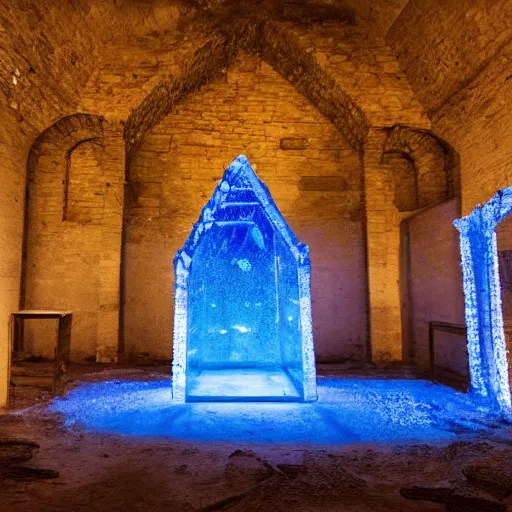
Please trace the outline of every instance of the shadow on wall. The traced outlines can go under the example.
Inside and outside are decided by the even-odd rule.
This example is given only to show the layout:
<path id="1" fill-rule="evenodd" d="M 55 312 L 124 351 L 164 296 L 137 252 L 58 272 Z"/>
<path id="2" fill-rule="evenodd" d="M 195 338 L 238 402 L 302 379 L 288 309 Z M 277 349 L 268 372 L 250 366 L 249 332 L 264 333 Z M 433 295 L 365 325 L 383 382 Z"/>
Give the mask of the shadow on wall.
<path id="1" fill-rule="evenodd" d="M 469 385 L 469 373 L 464 322 L 464 301 L 460 260 L 460 247 L 458 233 L 452 221 L 460 216 L 459 200 L 454 198 L 426 209 L 402 221 L 401 226 L 401 280 L 404 352 L 404 359 L 422 368 L 436 372 L 435 377 L 453 383 L 457 381 L 462 389 L 467 389 Z M 460 326 L 459 330 L 447 327 Z M 438 325 L 433 330 L 428 327 Z"/>

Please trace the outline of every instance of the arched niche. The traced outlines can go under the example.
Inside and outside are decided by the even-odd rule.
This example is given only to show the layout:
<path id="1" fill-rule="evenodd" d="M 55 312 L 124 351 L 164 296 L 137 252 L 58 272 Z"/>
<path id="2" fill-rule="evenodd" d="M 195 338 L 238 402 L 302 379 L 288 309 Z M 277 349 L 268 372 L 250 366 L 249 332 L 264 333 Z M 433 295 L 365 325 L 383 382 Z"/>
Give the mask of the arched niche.
<path id="1" fill-rule="evenodd" d="M 80 113 L 62 118 L 42 132 L 31 148 L 27 165 L 27 194 L 21 292 L 21 307 L 25 309 L 73 310 L 73 323 L 71 357 L 73 361 L 102 360 L 98 328 L 102 318 L 100 289 L 103 233 L 104 229 L 105 194 L 108 189 L 104 172 L 104 119 L 98 116 Z M 17 348 L 31 355 L 52 358 L 55 340 L 54 321 L 40 321 L 36 324 L 28 321 L 24 339 L 26 345 Z"/>
<path id="2" fill-rule="evenodd" d="M 399 212 L 412 211 L 439 204 L 455 196 L 458 192 L 458 158 L 456 152 L 444 141 L 427 130 L 397 125 L 390 129 L 383 148 L 381 163 L 391 170 L 391 180 L 395 193 L 395 205 Z"/>
<path id="3" fill-rule="evenodd" d="M 471 391 L 498 409 L 506 412 L 511 407 L 511 398 L 508 374 L 508 368 L 501 302 L 501 295 L 496 232 L 496 227 L 512 210 L 512 186 L 499 191 L 485 204 L 477 206 L 469 215 L 453 222 L 460 233 L 460 241 L 465 301 L 465 316 L 468 332 L 468 350 L 471 385 Z"/>

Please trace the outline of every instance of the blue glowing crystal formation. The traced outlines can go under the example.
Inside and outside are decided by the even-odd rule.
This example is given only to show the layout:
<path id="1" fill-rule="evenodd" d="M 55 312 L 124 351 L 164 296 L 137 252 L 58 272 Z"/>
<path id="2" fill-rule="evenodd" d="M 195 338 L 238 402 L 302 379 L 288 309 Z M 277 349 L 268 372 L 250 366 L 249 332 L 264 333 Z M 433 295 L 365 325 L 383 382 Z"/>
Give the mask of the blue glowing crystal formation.
<path id="1" fill-rule="evenodd" d="M 476 207 L 468 216 L 458 219 L 454 223 L 460 233 L 460 241 L 465 301 L 465 316 L 467 328 L 469 366 L 472 392 L 500 411 L 510 413 L 511 397 L 508 373 L 507 351 L 504 336 L 497 248 L 495 227 L 512 211 L 512 186 L 496 193 L 494 197 L 484 205 Z"/>
<path id="2" fill-rule="evenodd" d="M 178 402 L 191 401 L 314 401 L 317 397 L 311 314 L 309 247 L 298 241 L 276 206 L 266 186 L 258 179 L 246 157 L 240 154 L 226 170 L 212 197 L 204 207 L 185 244 L 175 255 L 175 306 L 173 352 L 173 399 Z"/>

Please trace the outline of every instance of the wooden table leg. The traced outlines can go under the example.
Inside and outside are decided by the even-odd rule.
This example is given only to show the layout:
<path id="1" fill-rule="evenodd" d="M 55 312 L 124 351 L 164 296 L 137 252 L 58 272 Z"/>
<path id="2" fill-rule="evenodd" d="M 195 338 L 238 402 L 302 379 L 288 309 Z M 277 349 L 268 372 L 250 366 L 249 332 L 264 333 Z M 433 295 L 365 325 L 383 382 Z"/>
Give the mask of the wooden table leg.
<path id="1" fill-rule="evenodd" d="M 17 315 L 13 315 L 13 323 L 12 330 L 13 338 L 12 349 L 14 353 L 19 352 L 23 352 L 24 348 L 24 325 L 23 318 Z"/>
<path id="2" fill-rule="evenodd" d="M 70 355 L 71 329 L 72 315 L 69 314 L 59 318 L 57 347 L 55 353 L 55 368 L 53 388 L 53 394 L 56 395 L 62 391 L 62 377 L 66 371 Z"/>

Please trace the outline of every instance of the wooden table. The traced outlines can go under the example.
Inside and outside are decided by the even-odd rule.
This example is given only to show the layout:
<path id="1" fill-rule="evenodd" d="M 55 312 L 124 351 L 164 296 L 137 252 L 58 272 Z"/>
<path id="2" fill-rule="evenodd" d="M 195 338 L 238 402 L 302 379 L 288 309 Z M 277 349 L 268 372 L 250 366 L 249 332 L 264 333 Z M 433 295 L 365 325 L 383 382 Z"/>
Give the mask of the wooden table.
<path id="1" fill-rule="evenodd" d="M 467 341 L 467 329 L 465 325 L 445 322 L 431 321 L 429 324 L 429 346 L 430 368 L 432 379 L 435 383 L 438 381 L 450 386 L 451 386 L 466 392 L 470 385 L 469 378 L 469 368 L 467 368 L 467 375 L 462 375 L 451 370 L 448 371 L 451 373 L 450 377 L 444 368 L 445 375 L 443 379 L 443 369 L 436 365 L 435 336 L 435 332 L 438 331 L 459 335 L 463 340 L 464 345 Z M 452 380 L 451 377 L 458 381 L 454 387 L 455 381 Z"/>
<path id="2" fill-rule="evenodd" d="M 23 310 L 12 313 L 11 332 L 12 344 L 14 351 L 23 351 L 23 321 L 26 319 L 58 319 L 58 334 L 55 352 L 55 366 L 52 390 L 54 395 L 58 394 L 60 390 L 62 382 L 62 377 L 65 372 L 69 362 L 71 334 L 72 312 L 68 311 L 42 310 Z"/>

